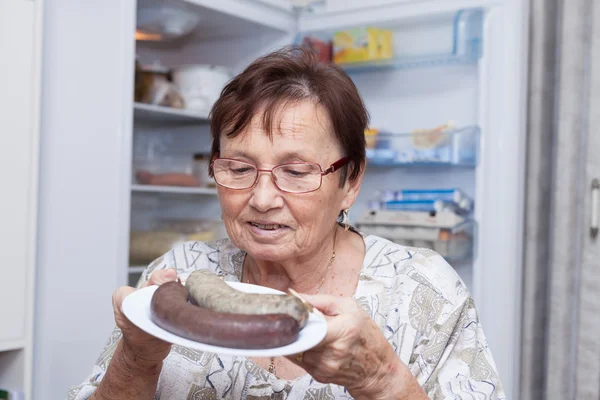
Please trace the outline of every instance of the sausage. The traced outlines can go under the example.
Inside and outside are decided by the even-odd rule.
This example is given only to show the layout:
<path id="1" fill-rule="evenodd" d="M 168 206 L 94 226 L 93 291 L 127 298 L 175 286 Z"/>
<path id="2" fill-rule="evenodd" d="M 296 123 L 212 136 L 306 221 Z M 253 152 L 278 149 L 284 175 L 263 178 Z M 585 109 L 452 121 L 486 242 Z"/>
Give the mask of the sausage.
<path id="1" fill-rule="evenodd" d="M 218 312 L 189 303 L 189 293 L 186 287 L 179 282 L 174 281 L 163 284 L 157 288 L 151 300 L 151 318 L 157 325 L 170 332 L 185 338 L 207 344 L 232 348 L 263 349 L 278 347 L 292 343 L 298 339 L 300 328 L 298 322 L 289 315 L 283 314 L 253 315 Z"/>
<path id="2" fill-rule="evenodd" d="M 246 293 L 235 289 L 222 280 L 219 276 L 208 270 L 196 270 L 190 274 L 186 281 L 186 286 L 194 303 L 202 307 L 211 309 L 220 312 L 225 312 L 245 314 L 288 314 L 298 321 L 301 329 L 305 326 L 309 317 L 309 313 L 307 307 L 303 301 L 297 297 L 290 295 L 268 294 Z"/>

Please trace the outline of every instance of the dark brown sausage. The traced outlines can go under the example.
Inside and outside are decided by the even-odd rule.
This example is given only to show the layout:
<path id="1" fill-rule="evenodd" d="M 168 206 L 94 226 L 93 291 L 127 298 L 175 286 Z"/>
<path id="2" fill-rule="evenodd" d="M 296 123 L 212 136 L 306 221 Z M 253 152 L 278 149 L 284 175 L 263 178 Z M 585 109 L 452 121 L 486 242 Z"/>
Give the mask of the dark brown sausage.
<path id="1" fill-rule="evenodd" d="M 289 315 L 281 314 L 253 315 L 218 312 L 194 305 L 189 302 L 189 293 L 185 286 L 178 282 L 169 282 L 159 286 L 153 295 L 151 302 L 151 318 L 157 325 L 170 332 L 185 338 L 207 344 L 233 348 L 264 349 L 284 346 L 297 340 L 300 329 L 298 322 Z"/>

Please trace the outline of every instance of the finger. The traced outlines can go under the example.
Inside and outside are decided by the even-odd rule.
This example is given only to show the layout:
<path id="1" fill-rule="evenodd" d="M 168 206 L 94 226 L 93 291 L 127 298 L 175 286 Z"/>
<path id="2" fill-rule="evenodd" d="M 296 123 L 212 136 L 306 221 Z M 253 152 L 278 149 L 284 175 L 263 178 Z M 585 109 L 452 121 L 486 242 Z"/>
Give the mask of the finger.
<path id="1" fill-rule="evenodd" d="M 326 295 L 311 295 L 301 294 L 302 297 L 325 315 L 328 316 L 336 316 L 344 312 L 344 306 L 347 305 L 347 299 L 336 296 Z"/>
<path id="2" fill-rule="evenodd" d="M 321 350 L 327 348 L 330 344 L 335 342 L 339 340 L 345 335 L 345 331 L 349 322 L 348 320 L 341 318 L 330 318 L 327 323 L 327 331 L 325 336 L 317 346 L 318 349 Z"/>
<path id="3" fill-rule="evenodd" d="M 168 269 L 162 270 L 157 270 L 153 272 L 147 282 L 144 286 L 159 285 L 168 282 L 177 280 L 177 271 L 172 268 Z"/>
<path id="4" fill-rule="evenodd" d="M 115 290 L 112 297 L 113 307 L 116 313 L 117 309 L 120 312 L 123 301 L 129 294 L 133 293 L 136 289 L 132 287 L 127 286 L 123 286 Z"/>

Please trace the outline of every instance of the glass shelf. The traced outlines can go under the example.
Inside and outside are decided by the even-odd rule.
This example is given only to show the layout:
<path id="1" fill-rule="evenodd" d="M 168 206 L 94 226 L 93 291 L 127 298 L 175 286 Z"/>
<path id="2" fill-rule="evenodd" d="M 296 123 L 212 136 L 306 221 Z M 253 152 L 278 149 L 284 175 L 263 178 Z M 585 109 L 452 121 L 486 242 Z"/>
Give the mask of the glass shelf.
<path id="1" fill-rule="evenodd" d="M 416 32 L 406 31 L 407 27 L 389 26 L 377 26 L 377 28 L 388 29 L 392 31 L 393 39 L 393 58 L 387 59 L 347 63 L 338 63 L 347 73 L 357 73 L 388 69 L 401 69 L 422 68 L 447 65 L 454 65 L 475 64 L 481 58 L 484 12 L 479 8 L 458 10 L 447 23 L 433 24 L 428 31 L 423 33 L 418 28 L 414 28 Z M 327 48 L 326 44 L 331 44 L 335 31 L 313 31 L 309 32 L 301 32 L 297 35 L 296 44 L 301 45 L 306 38 L 313 39 L 314 47 Z M 419 33 L 425 39 L 416 46 L 415 41 L 420 39 L 406 39 L 415 37 L 420 38 Z M 447 24 L 447 29 L 442 28 Z"/>
<path id="2" fill-rule="evenodd" d="M 367 165 L 376 166 L 451 166 L 476 167 L 478 160 L 479 138 L 480 129 L 476 126 L 469 126 L 463 128 L 431 133 L 412 133 L 398 134 L 382 132 L 377 134 L 375 147 L 366 149 Z"/>
<path id="3" fill-rule="evenodd" d="M 131 187 L 132 192 L 157 193 L 184 194 L 197 195 L 217 195 L 217 189 L 210 187 L 190 187 L 168 186 L 158 186 L 137 184 L 133 184 Z"/>
<path id="4" fill-rule="evenodd" d="M 200 113 L 194 110 L 172 108 L 163 106 L 140 103 L 134 103 L 134 117 L 136 120 L 154 123 L 176 123 L 199 124 L 207 124 L 209 121 L 208 115 Z"/>

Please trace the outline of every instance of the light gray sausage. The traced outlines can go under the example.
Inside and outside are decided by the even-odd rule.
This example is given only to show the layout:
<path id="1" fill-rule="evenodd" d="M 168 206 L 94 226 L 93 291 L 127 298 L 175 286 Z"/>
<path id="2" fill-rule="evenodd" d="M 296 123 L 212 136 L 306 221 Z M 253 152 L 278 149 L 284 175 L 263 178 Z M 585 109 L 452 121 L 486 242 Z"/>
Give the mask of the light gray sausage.
<path id="1" fill-rule="evenodd" d="M 288 314 L 298 321 L 301 329 L 305 326 L 309 316 L 308 309 L 300 299 L 291 295 L 245 293 L 234 288 L 229 285 L 213 272 L 206 270 L 198 270 L 191 273 L 186 281 L 186 286 L 189 291 L 191 299 L 199 306 L 219 312 L 224 312 L 244 314 Z"/>

